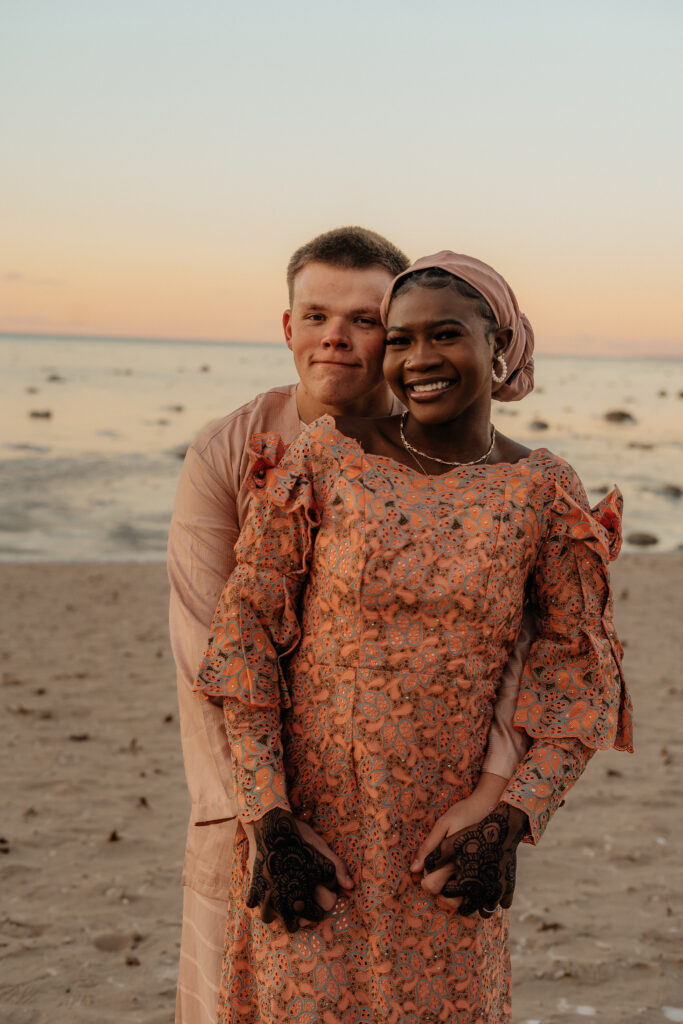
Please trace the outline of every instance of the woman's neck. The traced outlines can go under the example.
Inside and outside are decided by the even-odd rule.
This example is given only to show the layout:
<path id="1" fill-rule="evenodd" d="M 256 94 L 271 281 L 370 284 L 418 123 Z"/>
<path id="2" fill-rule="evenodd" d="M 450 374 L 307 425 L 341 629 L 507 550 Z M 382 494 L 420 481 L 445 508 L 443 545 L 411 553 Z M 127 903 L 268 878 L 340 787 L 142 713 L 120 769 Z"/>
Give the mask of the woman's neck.
<path id="1" fill-rule="evenodd" d="M 482 414 L 472 417 L 459 417 L 449 421 L 436 423 L 420 422 L 408 413 L 399 423 L 399 436 L 402 446 L 408 450 L 417 449 L 422 456 L 438 463 L 443 460 L 455 464 L 470 463 L 491 454 L 492 438 L 493 430 L 489 414 Z"/>

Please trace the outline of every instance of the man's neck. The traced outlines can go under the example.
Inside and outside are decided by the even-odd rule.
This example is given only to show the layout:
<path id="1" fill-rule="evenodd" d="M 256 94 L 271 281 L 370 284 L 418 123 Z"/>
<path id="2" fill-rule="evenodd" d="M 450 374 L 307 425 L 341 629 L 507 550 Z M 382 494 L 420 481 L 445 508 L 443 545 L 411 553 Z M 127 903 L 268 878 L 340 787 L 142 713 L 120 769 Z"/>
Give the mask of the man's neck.
<path id="1" fill-rule="evenodd" d="M 305 392 L 300 383 L 296 391 L 298 413 L 301 421 L 308 424 L 323 415 L 346 417 L 379 418 L 390 415 L 393 407 L 393 395 L 388 385 L 384 384 L 370 394 L 347 404 L 326 404 L 318 402 Z"/>

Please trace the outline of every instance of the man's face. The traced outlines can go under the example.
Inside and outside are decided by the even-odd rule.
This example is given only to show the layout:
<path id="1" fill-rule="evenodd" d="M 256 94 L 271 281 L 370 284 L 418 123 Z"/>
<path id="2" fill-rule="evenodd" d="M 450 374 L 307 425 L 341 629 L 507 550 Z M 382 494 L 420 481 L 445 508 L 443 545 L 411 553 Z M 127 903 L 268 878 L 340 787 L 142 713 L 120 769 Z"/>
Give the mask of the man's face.
<path id="1" fill-rule="evenodd" d="M 341 415 L 386 415 L 390 407 L 390 396 L 382 374 L 385 334 L 379 314 L 381 300 L 392 279 L 390 272 L 378 266 L 361 269 L 340 268 L 317 262 L 306 264 L 294 280 L 292 307 L 283 314 L 283 324 L 286 341 L 293 354 L 300 381 L 297 397 L 300 416 L 307 422 L 326 412 Z"/>

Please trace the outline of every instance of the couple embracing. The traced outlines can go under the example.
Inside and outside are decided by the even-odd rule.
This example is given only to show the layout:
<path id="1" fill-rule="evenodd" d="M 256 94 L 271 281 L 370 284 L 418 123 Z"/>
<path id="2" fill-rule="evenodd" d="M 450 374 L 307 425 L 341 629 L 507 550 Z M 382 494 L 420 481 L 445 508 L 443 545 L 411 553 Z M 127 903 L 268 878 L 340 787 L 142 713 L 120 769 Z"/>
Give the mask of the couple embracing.
<path id="1" fill-rule="evenodd" d="M 572 468 L 545 448 L 531 451 L 494 429 L 491 402 L 519 400 L 533 388 L 533 332 L 506 280 L 479 260 L 445 251 L 412 264 L 389 241 L 361 228 L 343 228 L 318 237 L 295 252 L 288 267 L 289 307 L 282 320 L 300 383 L 271 390 L 202 432 L 188 451 L 178 490 L 169 540 L 172 645 L 177 665 L 182 737 L 192 808 L 183 878 L 186 887 L 176 1021 L 335 1024 L 510 1021 L 510 971 L 507 939 L 518 843 L 538 843 L 550 817 L 598 747 L 631 748 L 630 703 L 622 680 L 607 566 L 619 548 L 620 495 L 615 490 L 593 511 Z"/>

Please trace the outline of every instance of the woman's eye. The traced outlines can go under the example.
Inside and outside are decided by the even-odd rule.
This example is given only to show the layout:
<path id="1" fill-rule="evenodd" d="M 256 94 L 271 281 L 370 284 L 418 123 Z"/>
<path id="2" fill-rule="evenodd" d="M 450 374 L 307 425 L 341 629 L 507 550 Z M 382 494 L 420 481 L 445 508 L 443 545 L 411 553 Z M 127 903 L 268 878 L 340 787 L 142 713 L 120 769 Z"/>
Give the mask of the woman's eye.
<path id="1" fill-rule="evenodd" d="M 454 329 L 450 329 L 441 331 L 434 335 L 434 340 L 438 342 L 455 340 L 462 337 L 462 332 Z"/>
<path id="2" fill-rule="evenodd" d="M 387 347 L 395 347 L 400 345 L 407 344 L 407 339 L 403 337 L 399 336 L 387 336 L 385 343 Z"/>

